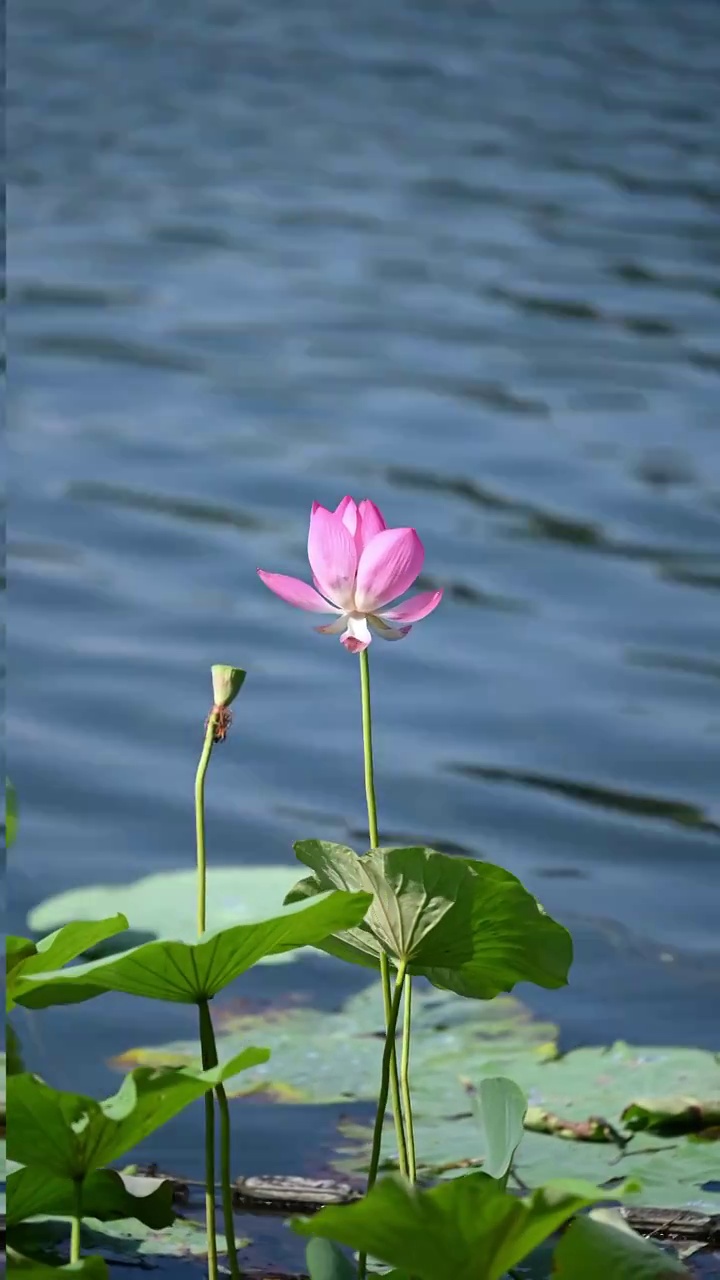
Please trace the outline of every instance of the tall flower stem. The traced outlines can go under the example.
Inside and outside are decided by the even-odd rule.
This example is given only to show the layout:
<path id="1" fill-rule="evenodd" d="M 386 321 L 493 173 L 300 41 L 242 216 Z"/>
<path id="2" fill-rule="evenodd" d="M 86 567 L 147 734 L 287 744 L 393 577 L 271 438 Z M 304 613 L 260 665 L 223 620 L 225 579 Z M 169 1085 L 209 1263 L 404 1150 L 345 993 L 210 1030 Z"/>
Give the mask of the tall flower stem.
<path id="1" fill-rule="evenodd" d="M 408 1173 L 407 1147 L 402 1114 L 395 1039 L 395 1031 L 390 1038 L 390 1026 L 392 1010 L 390 967 L 387 955 L 381 951 L 380 964 L 386 1031 L 386 1049 L 389 1041 L 389 1075 L 400 1172 L 407 1177 Z M 365 786 L 370 844 L 372 848 L 379 848 L 379 839 L 374 778 L 369 664 L 367 651 L 360 651 L 361 696 Z M 379 1162 L 382 1128 L 387 1102 L 387 1088 L 384 1099 L 379 1098 L 370 1168 Z"/>
<path id="2" fill-rule="evenodd" d="M 220 1174 L 225 1234 L 231 1275 L 234 1280 L 240 1280 L 241 1275 L 237 1259 L 237 1248 L 235 1234 L 231 1184 L 232 1180 L 231 1165 L 231 1129 L 229 1108 L 227 1095 L 223 1085 L 218 1083 L 215 1090 L 220 1120 Z M 208 1002 L 203 1001 L 198 1003 L 203 1067 L 209 1069 L 217 1065 L 218 1059 L 215 1037 Z M 205 1096 L 210 1098 L 212 1104 L 212 1093 Z"/>
<path id="3" fill-rule="evenodd" d="M 408 1178 L 414 1184 L 417 1176 L 413 1118 L 409 1075 L 412 1008 L 412 977 L 408 974 L 404 981 L 403 1028 L 402 1037 L 402 1048 L 400 1068 L 400 1081 L 407 1148 Z"/>
<path id="4" fill-rule="evenodd" d="M 82 1200 L 83 1182 L 82 1178 L 78 1178 L 74 1180 L 75 1202 L 75 1211 L 71 1220 L 70 1263 L 79 1263 L 81 1258 L 80 1248 L 81 1242 L 81 1231 L 83 1211 L 82 1206 Z"/>
<path id="5" fill-rule="evenodd" d="M 204 794 L 205 778 L 214 742 L 220 711 L 214 705 L 207 720 L 204 740 L 195 780 L 195 807 L 197 862 L 197 920 L 198 934 L 202 935 L 206 928 L 207 874 L 205 840 L 205 817 Z M 205 1094 L 205 1198 L 209 1280 L 218 1280 L 215 1196 L 215 1113 L 213 1091 Z M 231 1189 L 230 1120 L 226 1094 L 223 1085 L 218 1085 L 217 1091 L 220 1116 L 221 1169 L 221 1188 L 228 1259 L 233 1280 L 239 1280 Z M 211 1069 L 218 1061 L 212 1022 L 207 1001 L 198 1004 L 200 1035 L 203 1069 Z"/>

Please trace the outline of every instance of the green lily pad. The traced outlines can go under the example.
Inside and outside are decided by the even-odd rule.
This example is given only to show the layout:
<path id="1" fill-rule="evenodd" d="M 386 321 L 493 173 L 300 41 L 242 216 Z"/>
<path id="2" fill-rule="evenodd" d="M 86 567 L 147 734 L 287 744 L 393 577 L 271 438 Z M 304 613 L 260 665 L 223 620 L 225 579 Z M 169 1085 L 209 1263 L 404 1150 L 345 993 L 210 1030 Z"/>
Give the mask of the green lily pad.
<path id="1" fill-rule="evenodd" d="M 136 941 L 157 937 L 170 937 L 191 943 L 197 940 L 196 901 L 196 874 L 194 870 L 179 870 L 151 875 L 127 884 L 93 885 L 70 890 L 46 899 L 33 908 L 28 916 L 28 928 L 35 932 L 46 932 L 72 920 L 94 920 L 120 910 L 126 917 Z M 211 932 L 274 914 L 298 878 L 293 866 L 252 865 L 235 867 L 210 867 L 207 874 L 207 925 Z M 288 951 L 280 954 L 262 957 L 261 964 L 290 963 L 297 955 L 298 951 Z"/>
<path id="2" fill-rule="evenodd" d="M 7 1157 L 23 1165 L 72 1182 L 117 1159 L 218 1083 L 267 1058 L 267 1050 L 248 1049 L 223 1065 L 207 1071 L 138 1069 L 126 1076 L 118 1092 L 102 1102 L 86 1096 L 55 1090 L 37 1077 L 26 1073 L 9 1077 L 7 1084 L 8 1106 L 14 1116 L 7 1142 Z"/>
<path id="3" fill-rule="evenodd" d="M 175 1217 L 172 1205 L 173 1189 L 170 1180 L 124 1175 L 114 1170 L 100 1169 L 88 1175 L 83 1184 L 83 1209 L 85 1215 L 102 1221 L 134 1217 L 155 1230 L 171 1225 Z M 22 1166 L 7 1176 L 7 1225 L 12 1227 L 25 1220 L 39 1215 L 72 1216 L 75 1211 L 75 1190 L 71 1179 L 50 1173 L 44 1168 Z"/>
<path id="4" fill-rule="evenodd" d="M 689 1273 L 682 1263 L 650 1241 L 643 1239 L 625 1225 L 620 1226 L 594 1218 L 592 1214 L 575 1220 L 563 1235 L 555 1250 L 555 1272 L 564 1280 L 630 1280 L 689 1280 Z"/>
<path id="5" fill-rule="evenodd" d="M 335 930 L 353 926 L 361 920 L 371 900 L 367 893 L 350 894 L 334 891 L 284 909 L 272 919 L 239 925 L 203 935 L 195 944 L 167 940 L 143 944 L 116 957 L 105 958 L 64 970 L 31 975 L 17 996 L 17 1002 L 35 1008 L 91 996 L 102 990 L 112 990 L 169 1002 L 192 1003 L 210 999 L 264 956 L 318 943 Z"/>
<path id="6" fill-rule="evenodd" d="M 525 1201 L 507 1193 L 498 1182 L 482 1173 L 468 1175 L 425 1191 L 394 1178 L 380 1181 L 361 1202 L 323 1209 L 311 1219 L 294 1219 L 291 1224 L 298 1233 L 327 1238 L 368 1254 L 425 1280 L 498 1280 L 581 1209 L 604 1198 L 602 1192 L 586 1183 L 558 1182 L 537 1190 Z"/>
<path id="7" fill-rule="evenodd" d="M 7 1264 L 8 1274 L 22 1277 L 22 1280 L 55 1280 L 59 1277 L 69 1280 L 108 1280 L 108 1268 L 104 1260 L 98 1257 L 82 1257 L 79 1262 L 56 1267 L 52 1267 L 35 1259 L 29 1258 L 8 1247 L 7 1254 Z"/>
<path id="8" fill-rule="evenodd" d="M 436 986 L 470 997 L 489 999 L 525 979 L 550 989 L 565 985 L 572 958 L 572 945 L 569 933 L 548 916 L 515 876 L 500 867 L 423 848 L 393 848 L 372 850 L 361 857 L 347 847 L 313 839 L 295 844 L 296 857 L 314 873 L 299 883 L 288 898 L 302 900 L 332 888 L 372 892 L 373 902 L 363 921 L 351 930 L 337 931 L 321 945 L 323 949 L 353 963 L 377 969 L 382 952 L 396 962 L 404 960 L 410 973 L 425 976 Z"/>
<path id="9" fill-rule="evenodd" d="M 205 1225 L 202 1219 L 202 1210 L 198 1207 L 198 1218 L 176 1218 L 172 1226 L 157 1231 L 133 1219 L 104 1222 L 91 1218 L 84 1218 L 81 1233 L 81 1246 L 83 1250 L 101 1253 L 108 1262 L 126 1265 L 131 1262 L 151 1259 L 156 1263 L 164 1258 L 199 1258 L 207 1255 Z M 10 1233 L 13 1246 L 24 1253 L 41 1254 L 55 1257 L 59 1249 L 66 1248 L 70 1230 L 69 1221 L 63 1218 L 45 1217 L 13 1228 Z M 227 1246 L 223 1235 L 218 1234 L 216 1240 L 217 1254 L 224 1254 Z M 237 1248 L 245 1248 L 250 1241 L 246 1238 L 237 1240 Z"/>
<path id="10" fill-rule="evenodd" d="M 559 1057 L 554 1026 L 535 1021 L 515 998 L 503 995 L 490 1002 L 469 1001 L 415 982 L 411 1076 L 418 1160 L 425 1173 L 454 1177 L 470 1162 L 488 1158 L 487 1134 L 479 1132 L 467 1092 L 468 1080 L 476 1090 L 486 1077 L 507 1076 L 519 1086 L 533 1107 L 578 1124 L 599 1116 L 621 1141 L 571 1141 L 548 1132 L 525 1132 L 513 1164 L 527 1186 L 539 1186 L 558 1175 L 589 1179 L 600 1185 L 617 1186 L 627 1176 L 634 1180 L 629 1203 L 719 1211 L 720 1193 L 707 1184 L 718 1183 L 718 1144 L 624 1132 L 621 1113 L 634 1097 L 688 1094 L 711 1097 L 717 1094 L 718 1059 L 710 1052 L 684 1048 L 641 1048 L 618 1044 L 609 1048 L 578 1049 Z M 284 1105 L 373 1103 L 376 1097 L 383 1018 L 382 994 L 378 983 L 351 997 L 338 1013 L 304 1008 L 273 1010 L 267 1015 L 225 1016 L 219 1042 L 224 1055 L 259 1037 L 273 1052 L 269 1064 L 244 1074 L 234 1092 L 263 1091 Z M 356 1120 L 344 1124 L 332 1166 L 344 1176 L 367 1170 L 371 1127 Z M 192 1063 L 198 1050 L 193 1041 L 136 1049 L 122 1056 L 122 1064 Z M 394 1154 L 392 1131 L 387 1128 L 384 1150 Z"/>
<path id="11" fill-rule="evenodd" d="M 5 846 L 8 851 L 16 840 L 18 824 L 18 813 L 17 794 L 15 788 L 10 779 L 6 777 L 5 782 Z"/>
<path id="12" fill-rule="evenodd" d="M 92 921 L 76 921 L 66 925 L 36 943 L 20 937 L 7 938 L 6 953 L 6 1009 L 11 1009 L 22 991 L 27 989 L 27 978 L 42 972 L 60 968 L 101 942 L 126 930 L 128 923 L 126 917 L 120 913 L 109 918 Z"/>

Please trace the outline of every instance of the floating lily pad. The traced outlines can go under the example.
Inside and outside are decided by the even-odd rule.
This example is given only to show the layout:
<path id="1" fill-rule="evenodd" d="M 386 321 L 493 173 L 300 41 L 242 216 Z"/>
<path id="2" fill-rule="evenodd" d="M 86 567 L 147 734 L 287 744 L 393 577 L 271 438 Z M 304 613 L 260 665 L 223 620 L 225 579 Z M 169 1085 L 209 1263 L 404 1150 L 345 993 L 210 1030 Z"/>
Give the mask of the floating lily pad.
<path id="1" fill-rule="evenodd" d="M 538 1186 L 559 1175 L 580 1177 L 615 1186 L 631 1175 L 634 1180 L 631 1203 L 718 1212 L 718 1144 L 624 1132 L 621 1113 L 633 1098 L 684 1094 L 717 1096 L 718 1061 L 712 1053 L 686 1048 L 635 1048 L 620 1043 L 610 1048 L 580 1049 L 558 1057 L 553 1026 L 535 1021 L 513 997 L 499 997 L 490 1003 L 471 1001 L 415 983 L 411 1074 L 418 1159 L 425 1172 L 456 1176 L 469 1162 L 487 1157 L 486 1139 L 476 1125 L 466 1087 L 468 1080 L 477 1089 L 485 1077 L 508 1076 L 522 1089 L 532 1106 L 576 1124 L 599 1116 L 627 1145 L 612 1140 L 599 1142 L 566 1140 L 546 1132 L 525 1132 L 514 1165 L 528 1186 Z M 224 1018 L 220 1039 L 223 1054 L 232 1052 L 259 1036 L 272 1052 L 269 1064 L 244 1074 L 236 1092 L 264 1089 L 268 1096 L 284 1104 L 373 1102 L 376 1096 L 383 1018 L 380 984 L 353 996 L 338 1013 L 293 1009 Z M 367 1169 L 370 1127 L 355 1119 L 339 1138 L 334 1168 L 345 1176 Z M 123 1055 L 122 1064 L 193 1062 L 198 1051 L 194 1042 L 135 1049 Z M 392 1157 L 395 1147 L 389 1126 L 383 1150 Z"/>
<path id="2" fill-rule="evenodd" d="M 35 932 L 45 932 L 73 920 L 93 920 L 120 911 L 127 917 L 134 938 L 119 940 L 120 944 L 156 937 L 170 937 L 191 943 L 197 939 L 196 901 L 196 874 L 193 869 L 154 874 L 128 884 L 95 885 L 74 889 L 46 899 L 32 909 L 28 916 L 28 928 Z M 213 931 L 261 918 L 276 912 L 297 880 L 297 869 L 292 866 L 253 865 L 234 867 L 210 867 L 207 878 L 207 929 Z M 299 953 L 290 951 L 277 955 L 263 957 L 261 964 L 291 962 Z"/>
<path id="3" fill-rule="evenodd" d="M 81 1235 L 81 1249 L 99 1254 L 111 1264 L 116 1262 L 124 1266 L 133 1261 L 147 1265 L 146 1258 L 151 1257 L 156 1263 L 164 1257 L 174 1258 L 199 1258 L 207 1255 L 205 1224 L 202 1220 L 202 1210 L 198 1205 L 197 1220 L 190 1218 L 176 1218 L 172 1226 L 161 1230 L 155 1230 L 131 1219 L 107 1223 L 91 1218 L 84 1218 Z M 70 1232 L 69 1220 L 47 1217 L 12 1229 L 12 1246 L 25 1253 L 42 1253 L 47 1256 L 56 1256 L 58 1250 L 66 1248 Z M 217 1253 L 223 1255 L 227 1249 L 224 1237 L 218 1234 L 216 1240 Z M 251 1242 L 246 1238 L 236 1240 L 238 1248 L 245 1248 Z"/>

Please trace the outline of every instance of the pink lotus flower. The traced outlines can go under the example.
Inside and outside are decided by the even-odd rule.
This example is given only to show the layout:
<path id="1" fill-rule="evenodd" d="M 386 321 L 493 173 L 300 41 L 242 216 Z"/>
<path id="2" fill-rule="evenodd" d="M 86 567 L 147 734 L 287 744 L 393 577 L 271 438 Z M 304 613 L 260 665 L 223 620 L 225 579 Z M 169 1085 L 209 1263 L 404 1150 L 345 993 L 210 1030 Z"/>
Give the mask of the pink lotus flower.
<path id="1" fill-rule="evenodd" d="M 258 574 L 267 587 L 290 604 L 311 612 L 337 614 L 336 620 L 315 629 L 322 634 L 340 634 L 341 643 L 353 654 L 365 650 L 372 640 L 370 627 L 385 640 L 399 640 L 409 633 L 412 624 L 424 618 L 436 608 L 442 597 L 442 590 L 421 593 L 394 607 L 386 607 L 411 587 L 420 573 L 424 559 L 424 549 L 416 530 L 409 528 L 388 529 L 381 513 L 375 504 L 366 499 L 357 504 L 351 496 L 345 496 L 333 513 L 317 503 L 313 503 L 308 538 L 308 555 L 315 588 L 297 578 L 258 569 Z"/>

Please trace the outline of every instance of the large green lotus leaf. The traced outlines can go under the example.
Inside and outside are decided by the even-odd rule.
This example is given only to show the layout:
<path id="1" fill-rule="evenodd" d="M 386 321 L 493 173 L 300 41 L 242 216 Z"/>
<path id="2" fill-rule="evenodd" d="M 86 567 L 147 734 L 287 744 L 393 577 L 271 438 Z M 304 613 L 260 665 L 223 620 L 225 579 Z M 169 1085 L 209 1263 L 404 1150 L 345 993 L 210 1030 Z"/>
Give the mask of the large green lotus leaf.
<path id="1" fill-rule="evenodd" d="M 426 1191 L 415 1188 L 398 1179 L 385 1179 L 378 1183 L 361 1202 L 345 1206 L 325 1208 L 312 1218 L 294 1219 L 292 1225 L 299 1233 L 330 1239 L 373 1256 L 425 1280 L 499 1280 L 508 1269 L 524 1259 L 531 1251 L 581 1209 L 603 1198 L 602 1192 L 586 1183 L 556 1183 L 534 1192 L 526 1201 L 506 1193 L 500 1184 L 483 1173 L 470 1174 Z"/>
<path id="2" fill-rule="evenodd" d="M 66 970 L 32 975 L 17 996 L 17 1002 L 35 1008 L 76 998 L 75 991 L 113 990 L 170 1002 L 192 1003 L 211 998 L 265 956 L 319 943 L 332 931 L 355 926 L 363 917 L 371 901 L 370 894 L 331 892 L 287 908 L 274 917 L 260 922 L 244 924 L 205 934 L 194 945 L 178 941 L 162 941 L 147 943 L 114 957 L 104 958 Z"/>
<path id="3" fill-rule="evenodd" d="M 7 1251 L 7 1273 L 13 1277 L 18 1276 L 25 1280 L 108 1280 L 108 1266 L 102 1258 L 90 1256 L 81 1258 L 77 1263 L 54 1267 L 26 1256 L 9 1247 Z"/>
<path id="4" fill-rule="evenodd" d="M 14 843 L 17 836 L 18 820 L 18 813 L 17 794 L 15 788 L 10 779 L 6 777 L 5 782 L 5 847 L 7 851 Z"/>
<path id="5" fill-rule="evenodd" d="M 209 1089 L 243 1070 L 267 1059 L 267 1050 L 248 1049 L 223 1065 L 207 1071 L 192 1072 L 189 1068 L 164 1070 L 139 1068 L 126 1076 L 118 1092 L 102 1102 L 86 1096 L 55 1090 L 37 1077 L 27 1073 L 9 1077 L 7 1084 L 8 1108 L 14 1115 L 7 1142 L 8 1158 L 30 1168 L 38 1168 L 63 1178 L 77 1179 L 119 1158 Z"/>
<path id="6" fill-rule="evenodd" d="M 83 1211 L 85 1216 L 96 1218 L 102 1221 L 129 1218 L 136 1218 L 147 1226 L 156 1229 L 169 1226 L 175 1218 L 172 1202 L 173 1188 L 169 1180 L 124 1175 L 114 1170 L 100 1169 L 88 1175 L 83 1184 Z M 72 1179 L 54 1174 L 41 1167 L 20 1167 L 7 1176 L 7 1220 L 8 1228 L 36 1215 L 72 1216 L 76 1210 L 75 1189 Z"/>
<path id="7" fill-rule="evenodd" d="M 347 847 L 311 839 L 294 845 L 298 857 L 314 874 L 300 882 L 289 897 L 300 901 L 331 887 L 373 892 L 373 903 L 361 926 L 337 933 L 323 943 L 323 948 L 343 959 L 377 968 L 382 950 L 396 961 L 407 961 L 410 973 L 425 975 L 434 985 L 467 996 L 488 999 L 524 980 L 549 988 L 564 986 L 572 959 L 572 945 L 569 933 L 548 916 L 515 876 L 499 867 L 422 848 L 394 848 L 373 850 L 360 857 Z"/>
<path id="8" fill-rule="evenodd" d="M 92 885 L 70 890 L 46 899 L 33 908 L 28 917 L 28 927 L 35 932 L 46 932 L 72 920 L 93 920 L 119 910 L 127 917 L 133 936 L 126 944 L 167 936 L 192 943 L 197 939 L 196 905 L 196 871 L 180 870 L 154 874 L 126 884 Z M 210 868 L 207 873 L 207 926 L 212 932 L 274 914 L 297 879 L 293 865 L 264 865 Z M 298 952 L 289 952 L 263 957 L 260 964 L 290 963 Z"/>
<path id="9" fill-rule="evenodd" d="M 690 1274 L 680 1261 L 651 1242 L 639 1236 L 625 1225 L 612 1225 L 608 1222 L 598 1220 L 591 1215 L 579 1218 L 569 1226 L 555 1249 L 554 1258 L 556 1273 L 564 1280 L 677 1280 L 689 1280 Z"/>
<path id="10" fill-rule="evenodd" d="M 27 979 L 35 974 L 60 968 L 101 942 L 126 930 L 128 925 L 126 917 L 118 913 L 109 918 L 92 921 L 76 921 L 66 925 L 35 943 L 27 939 L 15 937 L 9 939 L 6 951 L 6 1008 L 11 1009 L 22 991 L 27 990 Z"/>

